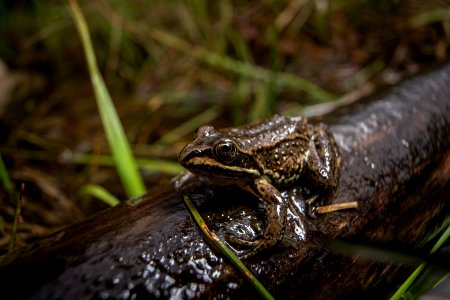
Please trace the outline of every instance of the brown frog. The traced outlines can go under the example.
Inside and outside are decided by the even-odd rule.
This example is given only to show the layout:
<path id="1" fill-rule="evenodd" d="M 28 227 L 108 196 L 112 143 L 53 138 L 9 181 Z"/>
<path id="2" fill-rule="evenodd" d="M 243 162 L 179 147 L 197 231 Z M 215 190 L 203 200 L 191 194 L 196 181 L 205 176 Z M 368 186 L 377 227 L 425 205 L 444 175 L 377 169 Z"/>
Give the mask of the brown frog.
<path id="1" fill-rule="evenodd" d="M 311 124 L 301 117 L 289 117 L 276 115 L 268 119 L 237 127 L 222 129 L 216 129 L 210 126 L 204 126 L 198 129 L 194 141 L 185 146 L 181 152 L 179 158 L 180 163 L 193 174 L 206 178 L 214 184 L 223 185 L 235 185 L 255 195 L 263 204 L 267 210 L 265 226 L 260 237 L 254 240 L 245 240 L 233 237 L 233 242 L 249 246 L 248 250 L 237 253 L 242 257 L 248 257 L 255 254 L 261 250 L 275 245 L 283 236 L 285 227 L 288 203 L 278 190 L 294 184 L 302 185 L 317 192 L 306 200 L 309 214 L 314 215 L 313 203 L 326 197 L 334 190 L 338 181 L 340 165 L 340 159 L 337 147 L 332 134 L 328 132 L 323 124 Z"/>

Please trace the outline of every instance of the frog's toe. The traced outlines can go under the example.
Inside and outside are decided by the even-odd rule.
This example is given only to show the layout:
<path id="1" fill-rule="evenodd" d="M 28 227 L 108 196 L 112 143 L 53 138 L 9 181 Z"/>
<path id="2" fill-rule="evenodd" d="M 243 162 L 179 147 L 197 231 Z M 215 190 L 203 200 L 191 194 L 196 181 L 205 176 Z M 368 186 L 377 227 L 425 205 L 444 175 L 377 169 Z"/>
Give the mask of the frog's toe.
<path id="1" fill-rule="evenodd" d="M 241 259 L 247 258 L 253 256 L 263 250 L 273 245 L 273 242 L 263 238 L 248 240 L 242 239 L 235 236 L 229 236 L 227 239 L 227 243 L 233 250 Z M 240 249 L 242 245 L 246 249 Z M 239 249 L 236 249 L 236 245 L 237 247 Z"/>
<path id="2" fill-rule="evenodd" d="M 240 259 L 245 259 L 253 256 L 258 252 L 251 249 L 247 250 L 233 250 Z"/>
<path id="3" fill-rule="evenodd" d="M 251 246 L 246 249 L 236 249 L 235 244 L 233 245 L 228 242 L 226 242 L 226 243 L 240 259 L 243 259 L 248 258 L 255 255 L 258 251 L 258 247 L 253 244 L 256 242 L 252 241 L 242 240 L 238 242 L 244 242 L 246 245 Z"/>
<path id="4" fill-rule="evenodd" d="M 233 245 L 250 247 L 254 247 L 259 243 L 259 239 L 250 240 L 244 239 L 237 237 L 234 235 L 228 235 L 227 238 L 227 243 Z"/>
<path id="5" fill-rule="evenodd" d="M 316 218 L 317 216 L 316 203 L 318 196 L 318 195 L 311 197 L 310 199 L 306 200 L 306 207 L 308 216 L 312 218 Z"/>
<path id="6" fill-rule="evenodd" d="M 316 206 L 312 205 L 308 205 L 308 212 L 307 212 L 308 214 L 311 218 L 316 219 L 317 217 L 317 210 Z"/>

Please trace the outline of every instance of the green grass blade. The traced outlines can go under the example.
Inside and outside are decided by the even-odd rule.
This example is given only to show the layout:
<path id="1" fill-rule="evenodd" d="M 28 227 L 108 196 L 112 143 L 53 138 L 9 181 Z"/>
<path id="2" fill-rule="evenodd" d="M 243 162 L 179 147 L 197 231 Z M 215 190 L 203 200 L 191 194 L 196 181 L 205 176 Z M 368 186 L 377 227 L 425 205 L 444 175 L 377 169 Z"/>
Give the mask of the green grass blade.
<path id="1" fill-rule="evenodd" d="M 152 171 L 156 172 L 160 172 L 171 175 L 176 175 L 183 171 L 185 169 L 177 162 L 170 161 L 151 159 L 137 159 L 137 162 L 140 167 L 144 170 Z"/>
<path id="2" fill-rule="evenodd" d="M 390 298 L 390 300 L 396 300 L 403 299 L 404 294 L 405 295 L 412 284 L 421 273 L 425 267 L 425 264 L 420 264 L 414 271 L 405 281 L 400 287 Z"/>
<path id="3" fill-rule="evenodd" d="M 92 184 L 88 184 L 83 187 L 80 191 L 81 196 L 89 195 L 94 197 L 113 207 L 114 206 L 118 205 L 120 202 L 117 198 L 102 187 L 98 185 Z"/>
<path id="4" fill-rule="evenodd" d="M 179 164 L 180 163 L 169 160 L 145 158 L 136 158 L 136 163 L 140 169 L 152 172 L 159 172 L 171 175 L 176 175 L 185 169 Z M 65 158 L 64 163 L 87 164 L 85 165 L 96 164 L 103 166 L 115 166 L 115 161 L 113 157 L 109 155 L 105 155 L 81 153 L 75 153 Z M 48 154 L 50 153 L 42 151 L 24 150 L 21 153 L 23 157 L 31 160 L 46 161 L 54 159 Z"/>
<path id="5" fill-rule="evenodd" d="M 410 296 L 416 298 L 423 295 L 434 287 L 440 282 L 448 275 L 448 271 L 444 270 L 439 270 L 433 269 L 426 267 L 419 277 L 412 285 L 408 290 L 406 296 Z"/>
<path id="6" fill-rule="evenodd" d="M 132 154 L 131 149 L 122 126 L 119 119 L 111 98 L 98 68 L 86 21 L 76 0 L 69 0 L 83 46 L 91 79 L 100 113 L 101 119 L 104 127 L 111 152 L 113 156 L 118 173 L 128 197 L 136 197 L 142 195 L 145 191 L 145 187 L 142 179 L 138 171 L 138 167 Z"/>
<path id="7" fill-rule="evenodd" d="M 2 158 L 1 153 L 0 156 L 0 177 L 2 184 L 9 196 L 12 196 L 13 192 L 13 185 L 8 174 L 8 172 Z"/>
<path id="8" fill-rule="evenodd" d="M 154 172 L 159 172 L 171 175 L 176 175 L 185 169 L 177 162 L 172 161 L 157 159 L 143 159 L 137 158 L 136 161 L 137 164 L 141 169 Z M 115 161 L 111 156 L 105 155 L 76 154 L 67 161 L 72 163 L 87 164 L 97 163 L 97 164 L 105 166 L 115 166 Z"/>
<path id="9" fill-rule="evenodd" d="M 405 296 L 416 298 L 426 292 L 437 284 L 447 276 L 447 273 L 438 272 L 426 270 L 426 264 L 421 264 L 416 269 L 406 280 L 399 288 L 391 297 L 390 300 L 405 299 Z M 447 240 L 450 235 L 450 224 L 442 234 L 430 252 L 433 253 L 437 251 Z"/>
<path id="10" fill-rule="evenodd" d="M 195 221 L 202 230 L 210 245 L 219 250 L 232 264 L 252 285 L 263 299 L 275 299 L 270 293 L 259 281 L 251 272 L 233 252 L 209 229 L 197 210 L 193 204 L 190 200 L 188 196 L 184 196 L 184 200 Z"/>
<path id="11" fill-rule="evenodd" d="M 434 253 L 446 242 L 450 235 L 450 225 L 449 225 L 440 237 L 436 243 L 431 250 L 430 253 Z"/>

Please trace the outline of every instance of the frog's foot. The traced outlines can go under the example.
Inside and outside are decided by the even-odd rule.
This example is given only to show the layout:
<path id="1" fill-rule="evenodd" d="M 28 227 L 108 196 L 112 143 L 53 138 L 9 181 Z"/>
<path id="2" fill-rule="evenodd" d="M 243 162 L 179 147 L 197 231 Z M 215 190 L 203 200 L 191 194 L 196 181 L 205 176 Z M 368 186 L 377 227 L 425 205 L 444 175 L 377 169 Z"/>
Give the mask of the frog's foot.
<path id="1" fill-rule="evenodd" d="M 318 195 L 315 195 L 305 201 L 306 205 L 307 213 L 311 218 L 317 218 L 317 214 L 315 202 L 317 201 Z"/>
<path id="2" fill-rule="evenodd" d="M 249 249 L 237 254 L 243 257 L 249 257 L 264 249 L 274 246 L 283 236 L 285 228 L 287 212 L 287 205 L 286 201 L 278 190 L 273 186 L 270 183 L 266 178 L 263 177 L 258 179 L 252 184 L 247 187 L 247 190 L 254 194 L 266 207 L 266 217 L 265 221 L 266 225 L 263 231 L 260 238 L 249 240 L 242 239 L 235 236 L 230 236 L 230 242 L 235 243 L 233 244 L 249 247 Z"/>
<path id="3" fill-rule="evenodd" d="M 235 235 L 229 234 L 226 237 L 226 242 L 234 248 L 234 245 L 239 246 L 252 247 L 256 247 L 257 243 L 258 244 L 259 239 L 258 238 L 250 240 L 237 237 Z"/>
<path id="4" fill-rule="evenodd" d="M 277 239 L 273 241 L 268 239 L 260 238 L 252 240 L 248 240 L 239 238 L 233 235 L 229 235 L 226 242 L 229 247 L 233 249 L 236 254 L 242 259 L 244 259 L 253 256 L 262 250 L 273 246 L 277 243 Z M 238 250 L 234 247 L 238 245 L 239 246 L 244 246 L 249 249 Z"/>

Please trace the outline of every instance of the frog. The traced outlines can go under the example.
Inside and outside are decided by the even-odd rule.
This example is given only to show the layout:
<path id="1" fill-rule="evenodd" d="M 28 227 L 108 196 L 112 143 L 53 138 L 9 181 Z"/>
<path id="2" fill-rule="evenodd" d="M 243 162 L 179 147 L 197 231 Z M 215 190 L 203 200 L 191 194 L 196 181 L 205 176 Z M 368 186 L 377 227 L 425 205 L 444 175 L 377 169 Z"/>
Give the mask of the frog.
<path id="1" fill-rule="evenodd" d="M 246 247 L 238 252 L 234 247 L 235 252 L 242 258 L 250 257 L 263 250 L 275 246 L 283 237 L 287 221 L 288 200 L 283 197 L 281 190 L 293 185 L 303 186 L 309 190 L 318 192 L 308 195 L 305 204 L 308 216 L 316 217 L 315 210 L 316 204 L 327 199 L 335 190 L 339 180 L 341 159 L 336 142 L 332 134 L 323 123 L 312 123 L 302 116 L 293 117 L 278 115 L 241 126 L 219 129 L 209 125 L 204 125 L 197 130 L 193 141 L 187 144 L 181 151 L 179 155 L 179 163 L 188 170 L 188 176 L 198 176 L 216 185 L 232 185 L 242 189 L 249 193 L 262 204 L 265 214 L 264 225 L 259 236 L 251 240 L 235 237 L 229 237 L 227 243 Z"/>

